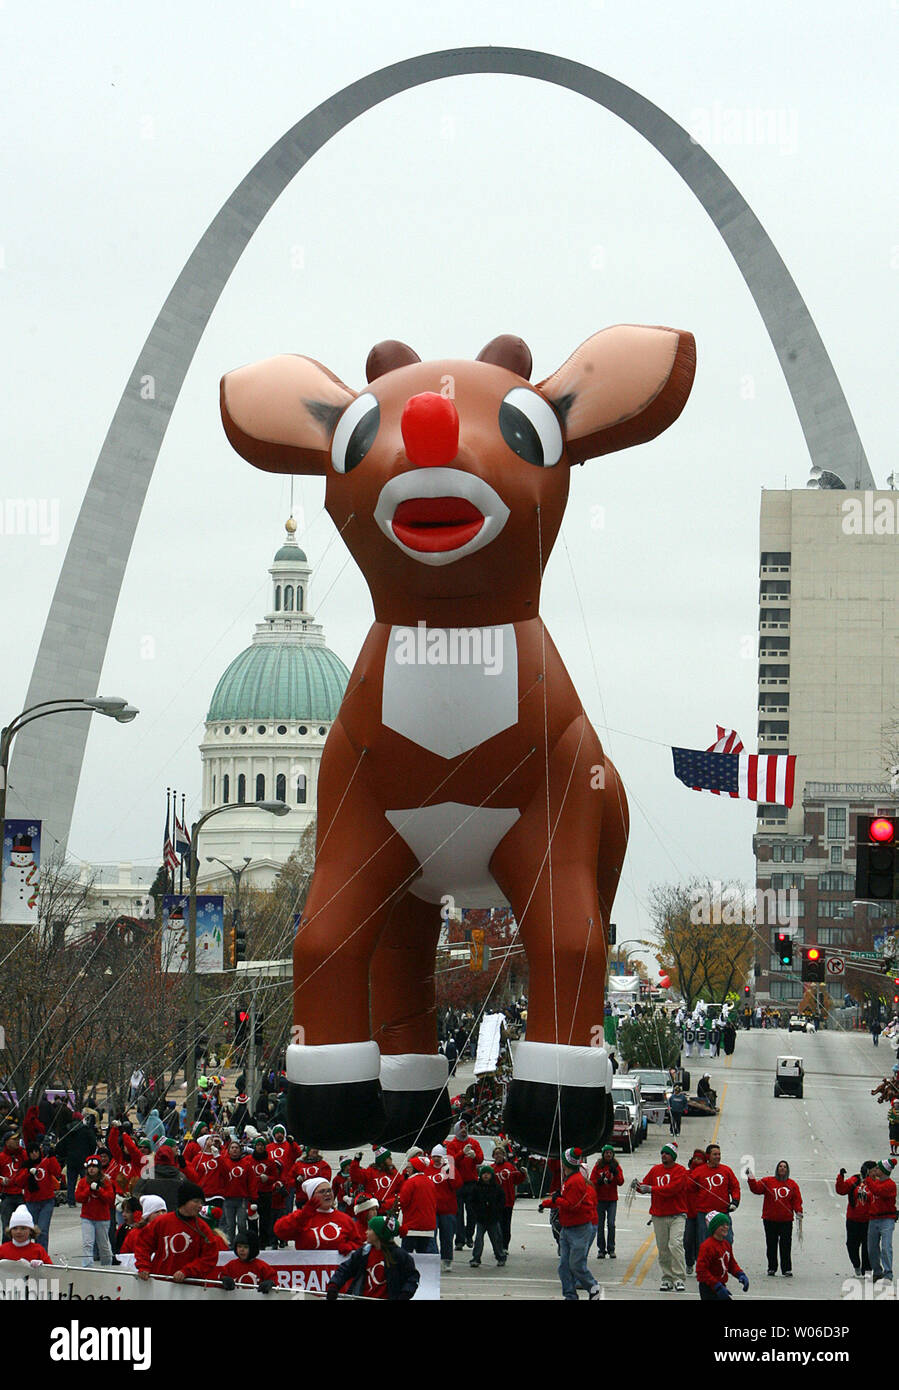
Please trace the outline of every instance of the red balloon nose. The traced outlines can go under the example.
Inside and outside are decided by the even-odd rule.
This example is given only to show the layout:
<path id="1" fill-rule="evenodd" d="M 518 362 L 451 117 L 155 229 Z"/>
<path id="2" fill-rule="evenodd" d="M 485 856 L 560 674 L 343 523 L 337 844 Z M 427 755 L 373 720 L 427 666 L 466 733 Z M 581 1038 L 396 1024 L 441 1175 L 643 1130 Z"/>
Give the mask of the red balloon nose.
<path id="1" fill-rule="evenodd" d="M 440 466 L 450 463 L 458 453 L 459 419 L 453 400 L 436 393 L 423 392 L 407 400 L 401 419 L 401 429 L 407 456 L 412 463 L 418 466 Z"/>

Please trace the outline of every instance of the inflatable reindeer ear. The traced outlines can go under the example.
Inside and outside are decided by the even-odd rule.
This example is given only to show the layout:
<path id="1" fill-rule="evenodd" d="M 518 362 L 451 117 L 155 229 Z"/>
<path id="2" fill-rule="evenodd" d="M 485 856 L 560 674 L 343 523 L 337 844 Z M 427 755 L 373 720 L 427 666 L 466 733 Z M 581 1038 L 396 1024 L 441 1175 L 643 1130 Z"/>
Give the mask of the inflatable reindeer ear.
<path id="1" fill-rule="evenodd" d="M 365 369 L 368 384 L 388 372 L 404 366 L 421 362 L 419 355 L 408 345 L 398 340 L 385 340 L 373 346 L 369 353 Z"/>
<path id="2" fill-rule="evenodd" d="M 580 346 L 560 369 L 537 386 L 546 397 L 562 419 L 569 461 L 575 463 L 648 441 L 664 431 L 680 414 L 692 388 L 696 362 L 695 341 L 690 333 L 668 328 L 621 325 L 600 331 Z"/>
<path id="3" fill-rule="evenodd" d="M 328 464 L 331 439 L 339 417 L 356 394 L 319 362 L 302 356 L 282 355 L 227 373 L 221 381 L 221 413 L 225 432 L 234 449 L 249 462 L 264 471 L 294 474 L 324 474 Z"/>
<path id="4" fill-rule="evenodd" d="M 493 338 L 479 353 L 476 360 L 505 368 L 530 381 L 532 366 L 532 355 L 527 345 L 521 338 L 506 334 Z"/>

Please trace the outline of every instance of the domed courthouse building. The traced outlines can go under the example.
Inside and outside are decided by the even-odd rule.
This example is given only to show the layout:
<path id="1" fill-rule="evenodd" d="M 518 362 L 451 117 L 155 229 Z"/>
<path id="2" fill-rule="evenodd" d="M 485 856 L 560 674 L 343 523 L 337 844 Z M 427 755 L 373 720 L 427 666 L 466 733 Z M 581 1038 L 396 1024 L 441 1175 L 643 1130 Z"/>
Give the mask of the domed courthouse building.
<path id="1" fill-rule="evenodd" d="M 222 865 L 208 860 L 213 856 L 238 869 L 249 858 L 245 881 L 260 889 L 267 889 L 316 816 L 319 765 L 325 741 L 339 709 L 350 675 L 341 659 L 327 647 L 322 627 L 315 622 L 310 607 L 311 566 L 295 539 L 296 522 L 286 522 L 287 537 L 270 566 L 271 585 L 269 611 L 257 626 L 250 645 L 231 662 L 215 686 L 206 718 L 205 733 L 200 748 L 202 764 L 201 814 L 223 805 L 247 808 L 211 818 L 200 833 L 199 883 L 205 891 L 230 891 L 232 878 Z M 275 817 L 250 808 L 258 800 L 284 800 L 290 808 L 289 816 Z"/>

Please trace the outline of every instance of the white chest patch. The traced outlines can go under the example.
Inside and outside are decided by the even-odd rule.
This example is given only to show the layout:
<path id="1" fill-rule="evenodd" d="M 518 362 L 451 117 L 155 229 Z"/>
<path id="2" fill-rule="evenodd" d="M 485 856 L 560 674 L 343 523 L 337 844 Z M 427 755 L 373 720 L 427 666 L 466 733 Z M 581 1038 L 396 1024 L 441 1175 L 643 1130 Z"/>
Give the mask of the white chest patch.
<path id="1" fill-rule="evenodd" d="M 387 820 L 398 832 L 416 857 L 423 870 L 422 876 L 414 881 L 410 889 L 412 894 L 428 902 L 438 903 L 447 892 L 459 897 L 460 905 L 474 907 L 502 906 L 508 903 L 489 871 L 489 862 L 498 844 L 521 815 L 517 808 L 490 809 L 453 802 L 431 806 L 385 812 Z"/>
<path id="2" fill-rule="evenodd" d="M 517 643 L 513 624 L 482 628 L 428 628 L 422 622 L 415 628 L 392 627 L 384 665 L 382 723 L 425 749 L 447 759 L 461 755 L 518 722 L 518 676 Z"/>

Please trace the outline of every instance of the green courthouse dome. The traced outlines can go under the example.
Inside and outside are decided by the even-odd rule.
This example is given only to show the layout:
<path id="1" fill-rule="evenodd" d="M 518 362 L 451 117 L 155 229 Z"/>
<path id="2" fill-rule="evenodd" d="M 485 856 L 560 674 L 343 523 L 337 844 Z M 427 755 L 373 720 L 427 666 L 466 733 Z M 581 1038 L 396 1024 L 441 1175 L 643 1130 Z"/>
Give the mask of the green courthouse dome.
<path id="1" fill-rule="evenodd" d="M 333 721 L 339 710 L 350 674 L 343 662 L 324 645 L 292 642 L 259 642 L 247 648 L 231 662 L 215 687 L 206 722 L 248 720 Z"/>

